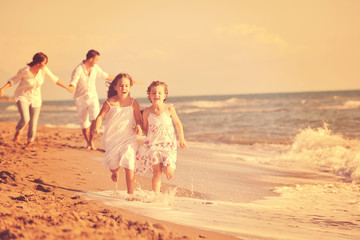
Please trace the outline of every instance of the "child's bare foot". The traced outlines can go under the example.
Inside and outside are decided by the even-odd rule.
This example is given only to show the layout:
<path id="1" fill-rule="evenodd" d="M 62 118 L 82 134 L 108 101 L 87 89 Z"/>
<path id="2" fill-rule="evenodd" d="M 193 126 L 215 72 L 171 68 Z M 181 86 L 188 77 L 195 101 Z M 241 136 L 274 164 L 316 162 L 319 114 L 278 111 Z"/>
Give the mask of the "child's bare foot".
<path id="1" fill-rule="evenodd" d="M 118 172 L 112 172 L 111 178 L 113 182 L 117 182 L 118 180 Z"/>
<path id="2" fill-rule="evenodd" d="M 144 201 L 148 203 L 153 203 L 160 202 L 164 199 L 163 198 L 160 192 L 151 192 L 151 195 L 147 197 L 148 198 Z"/>
<path id="3" fill-rule="evenodd" d="M 91 150 L 91 146 L 89 145 L 87 145 L 86 148 L 86 150 Z"/>
<path id="4" fill-rule="evenodd" d="M 127 198 L 125 199 L 128 201 L 140 201 L 141 199 L 139 197 L 135 196 L 132 194 L 128 194 Z"/>

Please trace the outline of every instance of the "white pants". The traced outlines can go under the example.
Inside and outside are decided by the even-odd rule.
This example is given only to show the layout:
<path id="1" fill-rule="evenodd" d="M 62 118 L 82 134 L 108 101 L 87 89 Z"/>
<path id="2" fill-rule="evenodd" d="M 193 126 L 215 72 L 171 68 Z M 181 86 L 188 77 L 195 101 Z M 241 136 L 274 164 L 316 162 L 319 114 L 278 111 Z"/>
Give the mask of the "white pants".
<path id="1" fill-rule="evenodd" d="M 40 111 L 41 107 L 32 107 L 31 103 L 24 101 L 20 100 L 16 102 L 21 119 L 19 121 L 16 127 L 16 131 L 21 132 L 26 126 L 29 122 L 28 135 L 28 142 L 32 142 L 35 138 Z"/>

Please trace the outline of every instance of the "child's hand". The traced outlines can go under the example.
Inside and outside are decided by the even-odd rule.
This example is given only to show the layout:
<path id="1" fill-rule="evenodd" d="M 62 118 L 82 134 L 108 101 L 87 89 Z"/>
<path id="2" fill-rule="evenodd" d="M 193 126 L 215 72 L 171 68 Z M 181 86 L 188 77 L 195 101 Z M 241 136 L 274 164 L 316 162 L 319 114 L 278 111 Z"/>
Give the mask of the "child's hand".
<path id="1" fill-rule="evenodd" d="M 179 139 L 179 144 L 182 149 L 187 149 L 188 147 L 188 145 L 185 139 Z"/>
<path id="2" fill-rule="evenodd" d="M 142 135 L 143 133 L 141 128 L 140 125 L 135 125 L 137 126 L 133 127 L 134 132 L 138 135 Z"/>

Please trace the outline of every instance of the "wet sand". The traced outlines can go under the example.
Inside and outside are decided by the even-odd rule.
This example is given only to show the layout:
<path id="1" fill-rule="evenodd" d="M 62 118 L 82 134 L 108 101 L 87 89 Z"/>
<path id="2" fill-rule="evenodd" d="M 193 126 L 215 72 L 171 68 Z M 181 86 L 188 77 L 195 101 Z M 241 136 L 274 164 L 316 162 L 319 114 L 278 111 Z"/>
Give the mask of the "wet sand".
<path id="1" fill-rule="evenodd" d="M 26 147 L 26 130 L 21 134 L 19 144 L 12 141 L 16 123 L 0 122 L 0 128 L 0 239 L 119 239 L 237 239 L 235 237 L 153 219 L 144 216 L 138 215 L 126 210 L 107 206 L 97 201 L 86 200 L 81 194 L 85 191 L 104 191 L 114 189 L 114 184 L 110 179 L 110 172 L 107 168 L 102 166 L 100 160 L 104 153 L 100 144 L 101 136 L 96 137 L 98 151 L 86 151 L 83 137 L 80 129 L 47 128 L 39 125 L 36 141 L 33 146 Z M 136 180 L 145 189 L 150 189 L 150 183 L 148 179 L 137 176 Z M 123 172 L 121 171 L 119 183 L 119 190 L 125 190 L 125 182 Z M 186 189 L 182 194 L 186 195 Z"/>

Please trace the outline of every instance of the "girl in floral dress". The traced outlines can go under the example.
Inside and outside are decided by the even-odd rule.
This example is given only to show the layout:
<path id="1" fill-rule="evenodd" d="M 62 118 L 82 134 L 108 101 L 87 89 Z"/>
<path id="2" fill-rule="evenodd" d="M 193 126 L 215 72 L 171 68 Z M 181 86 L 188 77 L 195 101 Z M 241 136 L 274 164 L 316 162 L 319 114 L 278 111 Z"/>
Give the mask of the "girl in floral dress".
<path id="1" fill-rule="evenodd" d="M 168 180 L 172 179 L 176 167 L 177 151 L 177 144 L 173 121 L 178 134 L 180 147 L 184 149 L 188 147 L 188 145 L 184 138 L 183 127 L 173 105 L 163 103 L 167 98 L 168 91 L 166 82 L 155 81 L 150 84 L 147 90 L 149 100 L 153 103 L 151 106 L 143 111 L 143 131 L 146 136 L 145 140 L 142 146 L 138 149 L 135 164 L 135 173 L 144 173 L 149 170 L 153 172 L 152 185 L 152 190 L 156 193 L 160 192 L 162 172 L 164 173 Z"/>

